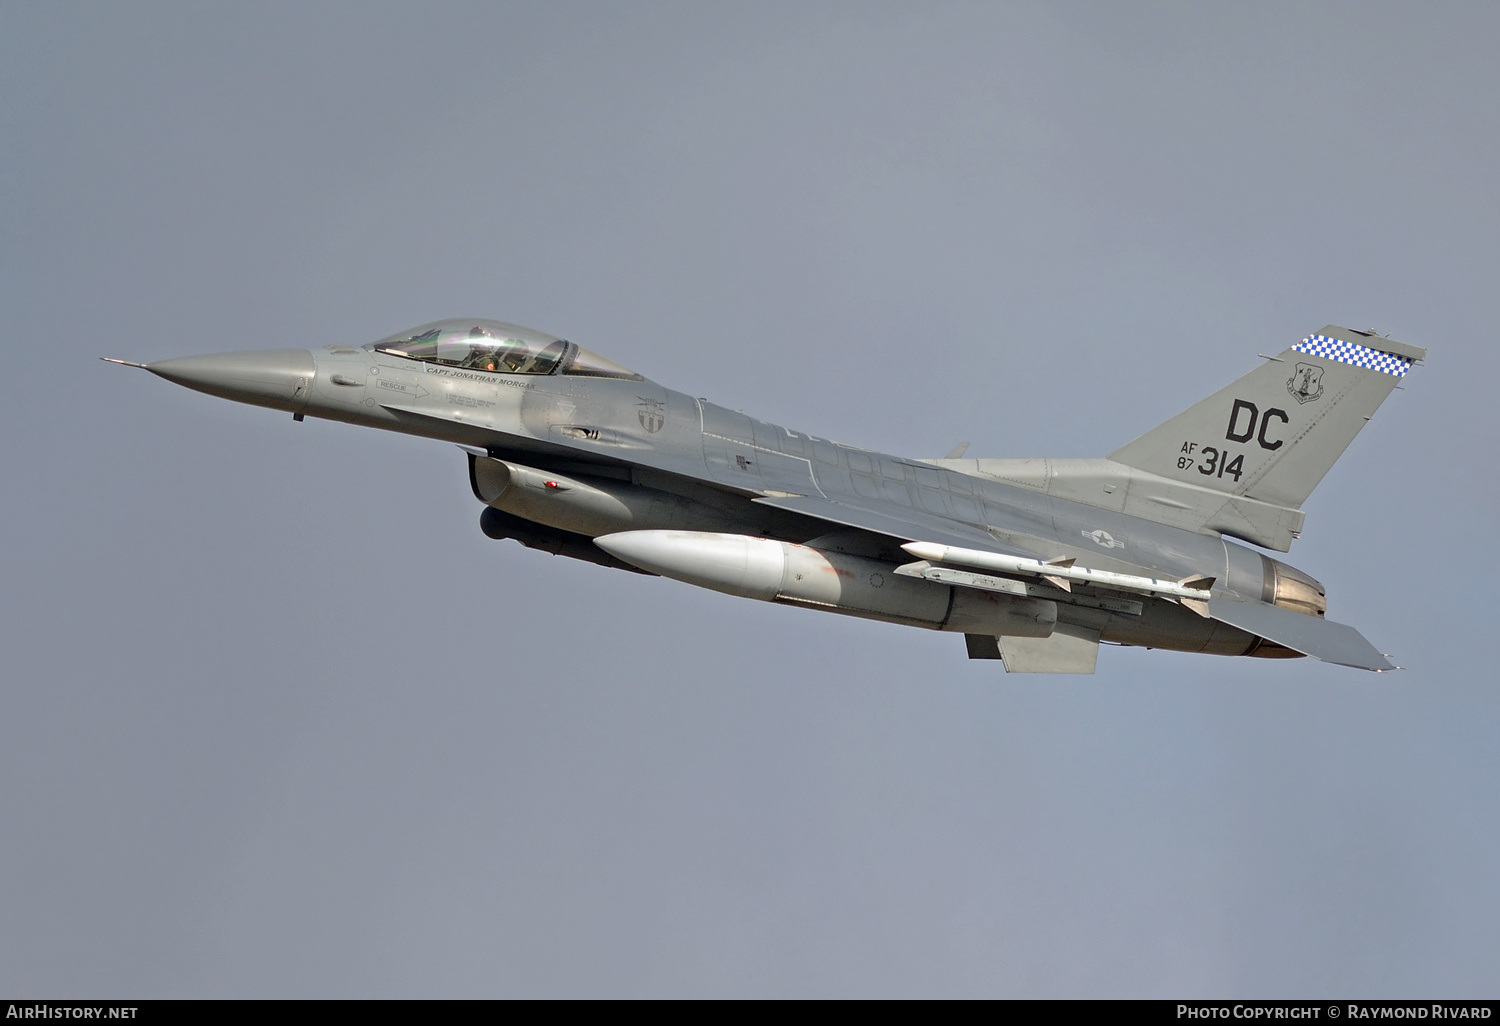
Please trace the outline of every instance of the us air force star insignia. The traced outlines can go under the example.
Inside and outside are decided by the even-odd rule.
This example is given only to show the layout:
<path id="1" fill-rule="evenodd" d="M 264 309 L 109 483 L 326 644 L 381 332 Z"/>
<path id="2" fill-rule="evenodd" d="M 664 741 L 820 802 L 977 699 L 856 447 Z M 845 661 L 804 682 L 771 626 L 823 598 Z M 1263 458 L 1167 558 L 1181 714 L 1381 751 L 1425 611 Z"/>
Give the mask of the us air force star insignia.
<path id="1" fill-rule="evenodd" d="M 644 429 L 650 433 L 660 432 L 664 424 L 664 409 L 665 405 L 663 401 L 638 396 L 638 419 Z"/>
<path id="2" fill-rule="evenodd" d="M 1111 549 L 1125 546 L 1125 542 L 1116 540 L 1109 532 L 1100 529 L 1092 531 L 1081 531 L 1082 535 L 1104 548 Z"/>
<path id="3" fill-rule="evenodd" d="M 1323 393 L 1321 378 L 1324 369 L 1312 365 L 1298 363 L 1291 378 L 1288 379 L 1287 386 L 1289 392 L 1301 405 L 1319 399 Z"/>

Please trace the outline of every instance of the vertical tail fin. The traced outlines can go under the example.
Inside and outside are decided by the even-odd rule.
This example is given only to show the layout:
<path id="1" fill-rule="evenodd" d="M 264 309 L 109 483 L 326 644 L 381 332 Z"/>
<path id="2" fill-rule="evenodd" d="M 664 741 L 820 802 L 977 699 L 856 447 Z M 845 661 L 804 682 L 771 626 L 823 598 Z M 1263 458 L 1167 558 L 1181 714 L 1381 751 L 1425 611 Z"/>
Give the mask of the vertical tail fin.
<path id="1" fill-rule="evenodd" d="M 1329 325 L 1218 392 L 1112 453 L 1110 459 L 1173 480 L 1294 509 L 1301 505 L 1414 362 L 1425 359 L 1426 350 L 1369 333 Z"/>

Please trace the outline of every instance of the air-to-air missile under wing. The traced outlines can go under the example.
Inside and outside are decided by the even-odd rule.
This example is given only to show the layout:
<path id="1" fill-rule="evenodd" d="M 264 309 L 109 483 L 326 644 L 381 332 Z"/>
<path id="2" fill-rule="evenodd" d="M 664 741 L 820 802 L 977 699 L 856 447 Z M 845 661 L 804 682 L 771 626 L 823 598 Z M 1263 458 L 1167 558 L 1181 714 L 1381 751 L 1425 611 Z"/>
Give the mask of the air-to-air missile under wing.
<path id="1" fill-rule="evenodd" d="M 675 392 L 569 341 L 503 322 L 445 319 L 367 345 L 208 355 L 133 365 L 193 389 L 245 403 L 449 441 L 465 448 L 472 492 L 485 506 L 479 522 L 486 535 L 607 566 L 659 575 L 729 594 L 964 634 L 969 658 L 1001 659 L 1011 672 L 1092 673 L 1100 642 L 1215 654 L 1318 659 L 1371 670 L 1394 668 L 1356 630 L 1325 619 L 1325 589 L 1309 576 L 1240 542 L 1285 553 L 1303 525 L 1302 503 L 1424 349 L 1369 333 L 1328 326 L 1103 459 L 956 459 L 907 459 L 814 438 Z"/>

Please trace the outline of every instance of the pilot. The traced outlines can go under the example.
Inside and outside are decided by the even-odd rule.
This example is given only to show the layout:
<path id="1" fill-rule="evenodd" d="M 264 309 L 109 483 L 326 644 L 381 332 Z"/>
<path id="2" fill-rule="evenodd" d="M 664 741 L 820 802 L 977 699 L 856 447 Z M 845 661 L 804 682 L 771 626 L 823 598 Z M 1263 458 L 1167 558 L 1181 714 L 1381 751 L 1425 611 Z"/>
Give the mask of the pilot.
<path id="1" fill-rule="evenodd" d="M 489 371 L 497 371 L 499 367 L 492 343 L 488 344 L 481 342 L 471 342 L 470 355 L 462 362 L 461 367 L 479 369 Z M 472 340 L 481 339 L 493 339 L 491 334 L 485 327 L 476 325 L 470 329 L 468 337 Z"/>

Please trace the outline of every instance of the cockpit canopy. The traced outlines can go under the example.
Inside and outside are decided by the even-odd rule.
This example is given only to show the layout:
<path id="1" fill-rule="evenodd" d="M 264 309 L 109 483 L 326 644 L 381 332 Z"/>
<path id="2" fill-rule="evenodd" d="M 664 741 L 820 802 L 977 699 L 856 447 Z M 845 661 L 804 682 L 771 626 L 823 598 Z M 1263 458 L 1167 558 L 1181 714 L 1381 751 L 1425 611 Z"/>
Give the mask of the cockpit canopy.
<path id="1" fill-rule="evenodd" d="M 428 323 L 370 344 L 367 349 L 404 358 L 464 369 L 499 373 L 549 375 L 558 374 L 641 380 L 641 375 L 568 341 L 517 325 L 491 320 L 467 319 L 450 319 Z"/>

